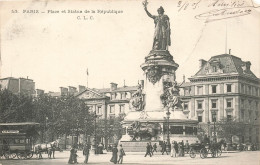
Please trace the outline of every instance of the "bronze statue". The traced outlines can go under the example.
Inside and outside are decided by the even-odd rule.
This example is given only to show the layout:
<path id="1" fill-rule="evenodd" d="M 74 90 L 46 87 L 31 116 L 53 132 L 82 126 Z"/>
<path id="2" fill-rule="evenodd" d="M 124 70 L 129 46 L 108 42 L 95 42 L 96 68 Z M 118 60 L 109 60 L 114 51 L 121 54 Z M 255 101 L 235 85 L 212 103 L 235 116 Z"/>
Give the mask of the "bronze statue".
<path id="1" fill-rule="evenodd" d="M 142 91 L 142 87 L 139 83 L 138 88 L 138 90 L 137 91 L 133 93 L 132 97 L 129 102 L 130 106 L 131 109 L 135 109 L 137 111 L 142 111 L 144 108 L 145 104 L 144 95 Z"/>
<path id="2" fill-rule="evenodd" d="M 165 89 L 163 94 L 161 96 L 161 100 L 164 106 L 164 107 L 168 107 L 171 110 L 180 110 L 184 109 L 182 107 L 182 101 L 180 100 L 179 91 L 179 86 L 178 86 L 176 81 L 175 80 L 172 84 L 172 87 L 169 87 Z"/>
<path id="3" fill-rule="evenodd" d="M 164 15 L 164 11 L 163 7 L 161 7 L 157 10 L 158 14 L 158 16 L 155 16 L 150 13 L 147 9 L 147 4 L 148 4 L 147 0 L 146 0 L 143 3 L 145 12 L 146 10 L 147 15 L 153 19 L 154 19 L 155 27 L 154 37 L 153 40 L 153 50 L 168 50 L 168 46 L 172 45 L 171 44 L 170 35 L 171 29 L 170 31 L 170 26 L 169 17 L 166 15 Z"/>

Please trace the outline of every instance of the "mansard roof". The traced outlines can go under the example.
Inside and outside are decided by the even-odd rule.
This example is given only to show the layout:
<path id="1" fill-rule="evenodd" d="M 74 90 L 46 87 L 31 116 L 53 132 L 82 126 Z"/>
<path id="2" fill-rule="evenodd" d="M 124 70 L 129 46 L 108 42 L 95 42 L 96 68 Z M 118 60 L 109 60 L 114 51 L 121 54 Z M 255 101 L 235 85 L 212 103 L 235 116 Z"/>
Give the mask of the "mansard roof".
<path id="1" fill-rule="evenodd" d="M 245 77 L 249 78 L 258 79 L 255 75 L 250 69 L 251 63 L 248 61 L 242 61 L 241 58 L 237 57 L 233 55 L 227 54 L 221 54 L 223 55 L 219 55 L 211 57 L 210 60 L 209 60 L 203 64 L 202 65 L 200 69 L 191 79 L 193 78 L 209 76 L 236 75 Z M 211 71 L 214 69 L 211 67 L 217 67 L 217 71 Z"/>

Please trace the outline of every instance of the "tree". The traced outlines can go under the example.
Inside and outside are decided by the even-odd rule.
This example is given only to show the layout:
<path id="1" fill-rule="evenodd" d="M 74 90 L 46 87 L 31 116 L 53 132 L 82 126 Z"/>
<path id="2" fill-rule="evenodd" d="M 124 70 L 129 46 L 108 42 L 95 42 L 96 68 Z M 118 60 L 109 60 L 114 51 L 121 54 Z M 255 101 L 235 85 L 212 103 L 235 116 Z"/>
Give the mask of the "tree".
<path id="1" fill-rule="evenodd" d="M 235 119 L 229 119 L 225 118 L 216 123 L 216 132 L 218 133 L 218 137 L 227 139 L 229 141 L 232 143 L 232 136 L 236 135 L 236 136 L 240 137 L 243 136 L 244 133 L 246 128 L 246 124 L 243 122 L 238 121 Z"/>
<path id="2" fill-rule="evenodd" d="M 33 100 L 31 96 L 20 94 L 16 95 L 6 89 L 2 90 L 0 90 L 0 122 L 21 122 L 32 121 L 33 116 Z"/>

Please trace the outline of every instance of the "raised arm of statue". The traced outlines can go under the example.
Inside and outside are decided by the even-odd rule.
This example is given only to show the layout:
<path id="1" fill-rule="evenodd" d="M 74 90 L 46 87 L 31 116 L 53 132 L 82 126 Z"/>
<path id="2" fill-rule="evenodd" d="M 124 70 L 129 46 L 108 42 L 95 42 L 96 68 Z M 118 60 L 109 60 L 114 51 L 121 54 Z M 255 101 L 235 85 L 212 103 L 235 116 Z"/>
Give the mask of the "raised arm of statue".
<path id="1" fill-rule="evenodd" d="M 148 16 L 154 19 L 156 17 L 152 15 L 147 9 L 147 4 L 148 4 L 147 0 L 145 0 L 143 3 L 144 9 Z"/>

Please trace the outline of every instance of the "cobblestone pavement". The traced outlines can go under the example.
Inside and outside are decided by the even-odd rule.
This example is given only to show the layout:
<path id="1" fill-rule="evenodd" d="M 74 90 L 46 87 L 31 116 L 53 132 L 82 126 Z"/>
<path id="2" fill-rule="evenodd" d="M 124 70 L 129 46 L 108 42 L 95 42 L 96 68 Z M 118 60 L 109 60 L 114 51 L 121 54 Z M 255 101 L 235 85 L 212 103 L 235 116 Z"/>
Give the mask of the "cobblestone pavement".
<path id="1" fill-rule="evenodd" d="M 213 158 L 209 157 L 202 160 L 197 154 L 196 158 L 191 158 L 187 155 L 184 157 L 173 158 L 168 155 L 161 155 L 158 153 L 151 157 L 144 157 L 144 153 L 126 153 L 123 164 L 133 165 L 134 164 L 140 165 L 145 164 L 155 164 L 159 165 L 161 164 L 184 165 L 241 165 L 260 165 L 260 151 L 247 151 L 249 152 L 226 153 L 222 153 L 221 158 Z M 12 160 L 8 160 L 0 159 L 0 165 L 57 165 L 62 165 L 67 164 L 69 156 L 69 151 L 65 151 L 63 152 L 56 152 L 56 159 L 48 159 L 47 154 L 43 154 L 44 159 L 38 160 L 34 157 L 29 160 L 18 160 L 16 159 Z M 106 154 L 98 155 L 91 154 L 89 160 L 89 164 L 100 164 L 104 165 L 108 164 L 113 165 L 109 161 L 111 157 L 111 152 Z M 78 160 L 79 164 L 83 164 L 84 158 L 81 151 L 79 151 L 78 154 L 79 155 Z"/>

